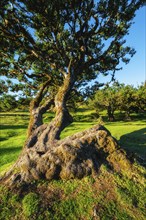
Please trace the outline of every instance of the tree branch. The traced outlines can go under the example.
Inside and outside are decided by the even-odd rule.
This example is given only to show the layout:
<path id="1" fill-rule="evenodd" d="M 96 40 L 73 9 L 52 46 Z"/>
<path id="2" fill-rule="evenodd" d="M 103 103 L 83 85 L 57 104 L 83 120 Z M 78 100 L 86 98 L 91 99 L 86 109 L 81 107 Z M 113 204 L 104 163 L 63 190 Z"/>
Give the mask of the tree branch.
<path id="1" fill-rule="evenodd" d="M 43 95 L 44 90 L 47 88 L 50 83 L 51 79 L 47 81 L 43 84 L 35 98 L 33 99 L 30 105 L 30 110 L 32 110 L 38 107 L 39 107 L 40 102 L 42 101 Z"/>

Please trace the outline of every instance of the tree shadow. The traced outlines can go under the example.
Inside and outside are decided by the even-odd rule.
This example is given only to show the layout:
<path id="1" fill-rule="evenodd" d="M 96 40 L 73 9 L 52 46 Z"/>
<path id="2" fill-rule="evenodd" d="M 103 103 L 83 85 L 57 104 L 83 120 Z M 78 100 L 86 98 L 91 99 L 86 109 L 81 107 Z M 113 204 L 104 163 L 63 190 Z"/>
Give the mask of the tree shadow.
<path id="1" fill-rule="evenodd" d="M 120 146 L 124 149 L 125 149 L 127 153 L 137 157 L 137 158 L 141 164 L 146 165 L 146 128 L 142 128 L 144 129 L 137 130 L 133 132 L 125 134 L 126 135 L 121 136 L 119 142 L 120 142 Z"/>
<path id="2" fill-rule="evenodd" d="M 14 163 L 16 161 L 20 154 L 22 149 L 22 147 L 11 147 L 9 148 L 0 148 L 0 159 L 1 157 L 0 162 L 0 167 L 7 165 L 8 165 L 8 164 L 13 162 Z M 3 171 L 4 171 L 3 167 L 2 170 Z"/>
<path id="3" fill-rule="evenodd" d="M 146 122 L 146 112 L 140 113 L 132 113 L 130 114 L 130 118 L 128 119 L 125 118 L 125 112 L 115 112 L 115 117 L 116 121 L 131 121 L 131 122 L 135 121 L 133 122 L 140 121 Z"/>
<path id="4" fill-rule="evenodd" d="M 0 137 L 0 142 L 3 141 L 8 140 L 8 138 L 4 137 Z"/>
<path id="5" fill-rule="evenodd" d="M 26 129 L 27 127 L 27 125 L 23 125 L 25 124 L 21 125 L 1 125 L 1 130 L 6 129 Z"/>
<path id="6" fill-rule="evenodd" d="M 0 148 L 0 155 L 3 156 L 8 155 L 15 154 L 19 153 L 22 149 L 22 147 L 13 147 L 11 148 Z"/>

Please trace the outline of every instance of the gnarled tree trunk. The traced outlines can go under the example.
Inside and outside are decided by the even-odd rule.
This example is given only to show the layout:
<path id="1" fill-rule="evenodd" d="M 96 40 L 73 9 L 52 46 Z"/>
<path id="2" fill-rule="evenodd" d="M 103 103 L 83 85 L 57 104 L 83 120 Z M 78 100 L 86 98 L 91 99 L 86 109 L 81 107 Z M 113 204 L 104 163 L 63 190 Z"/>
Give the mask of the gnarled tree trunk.
<path id="1" fill-rule="evenodd" d="M 71 123 L 73 122 L 72 116 L 70 114 L 66 106 L 66 102 L 67 100 L 74 83 L 74 81 L 70 73 L 65 77 L 63 85 L 59 88 L 58 92 L 55 98 L 55 108 L 56 114 L 54 119 L 50 125 L 51 129 L 49 133 L 49 140 L 53 140 L 60 139 L 60 137 L 61 131 Z"/>
<path id="2" fill-rule="evenodd" d="M 41 107 L 40 104 L 45 94 L 50 83 L 50 80 L 49 80 L 45 83 L 43 84 L 35 98 L 31 101 L 30 106 L 30 119 L 28 127 L 28 137 L 30 137 L 35 130 L 40 126 L 43 124 L 43 115 L 49 108 L 53 103 L 53 97 L 49 98 Z"/>
<path id="3" fill-rule="evenodd" d="M 110 134 L 104 127 L 100 125 L 93 126 L 94 127 L 82 132 L 73 135 L 62 140 L 57 140 L 53 142 L 53 146 L 46 142 L 46 151 L 41 151 L 38 147 L 38 141 L 32 146 L 27 146 L 21 155 L 11 171 L 4 176 L 1 181 L 6 184 L 18 185 L 24 183 L 29 183 L 34 180 L 37 180 L 41 178 L 49 180 L 54 179 L 63 179 L 82 178 L 88 175 L 96 175 L 100 169 L 101 164 L 106 164 L 110 168 L 118 172 L 124 172 L 128 174 L 126 175 L 131 175 L 131 165 L 124 152 L 120 150 L 118 145 L 114 138 Z M 46 131 L 47 127 L 41 127 L 42 134 Z M 39 127 L 37 130 L 39 138 Z"/>
<path id="4" fill-rule="evenodd" d="M 73 135 L 62 140 L 59 140 L 61 131 L 72 122 L 72 118 L 67 109 L 66 104 L 67 99 L 74 82 L 74 80 L 69 72 L 64 79 L 64 83 L 60 88 L 55 98 L 55 106 L 56 114 L 54 119 L 48 124 L 43 124 L 42 119 L 43 114 L 52 103 L 53 99 L 48 99 L 46 103 L 41 106 L 39 105 L 42 98 L 42 95 L 47 85 L 42 86 L 41 90 L 31 104 L 31 117 L 29 127 L 29 131 L 27 140 L 21 154 L 11 170 L 4 175 L 1 179 L 2 183 L 11 185 L 26 183 L 43 178 L 48 180 L 61 178 L 62 179 L 81 178 L 88 175 L 94 175 L 99 171 L 101 163 L 105 163 L 110 167 L 119 172 L 126 168 L 128 174 L 130 171 L 130 164 L 125 155 L 119 148 L 116 141 L 104 127 L 99 125 L 80 133 Z"/>

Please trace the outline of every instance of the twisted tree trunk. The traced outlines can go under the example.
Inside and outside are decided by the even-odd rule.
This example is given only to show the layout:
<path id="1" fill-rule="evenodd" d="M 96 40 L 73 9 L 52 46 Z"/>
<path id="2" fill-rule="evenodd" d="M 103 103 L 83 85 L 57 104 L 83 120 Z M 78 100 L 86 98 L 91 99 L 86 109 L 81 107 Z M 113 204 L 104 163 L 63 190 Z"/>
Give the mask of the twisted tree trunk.
<path id="1" fill-rule="evenodd" d="M 62 85 L 59 90 L 55 98 L 55 105 L 56 113 L 55 117 L 50 124 L 43 124 L 42 119 L 43 114 L 52 103 L 52 99 L 50 99 L 42 106 L 39 105 L 42 98 L 42 95 L 47 85 L 47 84 L 42 87 L 35 100 L 31 104 L 31 117 L 29 127 L 28 137 L 21 154 L 16 162 L 9 172 L 6 173 L 1 179 L 1 183 L 12 185 L 26 183 L 43 178 L 48 180 L 61 178 L 62 179 L 81 178 L 88 175 L 95 175 L 98 171 L 102 163 L 106 163 L 110 167 L 119 172 L 126 168 L 128 174 L 130 170 L 130 163 L 127 159 L 125 153 L 120 150 L 115 140 L 103 126 L 97 125 L 92 128 L 61 140 L 59 140 L 61 131 L 72 122 L 72 118 L 67 109 L 66 104 L 67 99 L 74 82 L 71 74 L 67 74 Z"/>
<path id="2" fill-rule="evenodd" d="M 41 178 L 49 180 L 54 179 L 63 179 L 82 178 L 88 175 L 96 175 L 100 169 L 101 164 L 106 164 L 110 168 L 118 172 L 124 172 L 128 174 L 126 175 L 131 175 L 131 165 L 125 154 L 119 147 L 116 141 L 104 127 L 99 125 L 94 126 L 94 127 L 82 132 L 73 135 L 62 140 L 57 140 L 53 142 L 51 146 L 49 142 L 45 144 L 46 150 L 43 151 L 38 148 L 38 144 L 40 143 L 40 139 L 32 146 L 27 146 L 23 151 L 21 155 L 11 171 L 10 171 L 1 179 L 2 183 L 12 185 L 18 185 L 24 183 L 30 183 L 31 181 L 41 179 Z M 47 127 L 41 127 L 42 134 L 46 133 Z M 38 135 L 39 138 L 39 129 L 37 129 Z"/>
<path id="3" fill-rule="evenodd" d="M 30 119 L 28 127 L 28 131 L 27 132 L 29 138 L 35 130 L 40 126 L 43 124 L 43 115 L 49 108 L 53 102 L 53 98 L 51 98 L 47 99 L 45 103 L 41 106 L 40 105 L 41 102 L 46 92 L 51 80 L 49 80 L 45 82 L 40 89 L 35 98 L 31 101 L 30 106 Z"/>
<path id="4" fill-rule="evenodd" d="M 35 166 L 33 161 L 33 165 L 30 162 L 30 151 L 36 151 L 37 155 L 41 156 L 51 149 L 54 149 L 58 140 L 60 139 L 60 135 L 61 131 L 73 121 L 72 116 L 70 115 L 66 106 L 66 102 L 69 94 L 74 82 L 70 73 L 68 73 L 65 78 L 63 84 L 59 89 L 57 94 L 55 98 L 55 107 L 56 114 L 54 119 L 48 124 L 43 124 L 43 115 L 46 111 L 52 104 L 54 100 L 53 98 L 49 98 L 43 105 L 40 105 L 41 102 L 44 96 L 45 91 L 48 87 L 49 83 L 49 81 L 43 84 L 41 88 L 36 97 L 32 101 L 30 105 L 30 119 L 28 129 L 28 136 L 24 146 L 21 154 L 19 158 L 10 171 L 5 175 L 4 179 L 10 178 L 16 167 L 19 171 L 21 176 L 21 182 L 25 179 L 28 181 L 31 175 L 28 175 L 28 171 L 27 173 L 26 171 L 27 175 L 24 175 L 25 171 L 23 171 L 23 175 L 21 175 L 21 170 L 20 172 L 19 168 L 21 165 L 22 161 L 27 163 L 27 166 Z M 34 160 L 32 161 L 38 160 L 36 156 L 34 156 Z M 22 176 L 27 176 L 27 178 L 22 177 Z M 14 177 L 17 174 L 15 173 Z"/>

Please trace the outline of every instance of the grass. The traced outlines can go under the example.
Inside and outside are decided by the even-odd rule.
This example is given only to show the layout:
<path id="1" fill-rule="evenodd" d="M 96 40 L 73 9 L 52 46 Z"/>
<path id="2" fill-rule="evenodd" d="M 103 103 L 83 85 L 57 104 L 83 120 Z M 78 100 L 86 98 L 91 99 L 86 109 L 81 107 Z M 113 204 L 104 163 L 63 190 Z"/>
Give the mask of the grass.
<path id="1" fill-rule="evenodd" d="M 18 157 L 18 155 L 19 155 L 25 140 L 26 136 L 26 132 L 28 121 L 28 116 L 24 117 L 20 116 L 16 116 L 12 115 L 8 116 L 1 115 L 0 118 L 1 125 L 0 130 L 0 172 L 4 171 L 10 167 Z"/>
<path id="2" fill-rule="evenodd" d="M 102 165 L 100 173 L 96 178 L 86 177 L 81 180 L 71 180 L 67 181 L 59 180 L 55 180 L 50 182 L 44 181 L 33 183 L 29 186 L 25 186 L 19 191 L 10 191 L 3 187 L 0 188 L 0 209 L 1 207 L 0 219 L 19 219 L 26 220 L 28 219 L 33 220 L 37 219 L 42 220 L 74 220 L 81 219 L 90 220 L 94 219 L 109 220 L 113 219 L 120 220 L 144 220 L 146 216 L 145 214 L 144 203 L 145 199 L 144 187 L 142 183 L 136 184 L 131 180 L 117 174 L 109 172 L 108 168 L 106 166 Z"/>
<path id="3" fill-rule="evenodd" d="M 144 181 L 145 169 L 135 162 L 135 166 L 142 177 L 138 177 L 134 172 L 135 177 L 131 179 L 126 176 L 111 172 L 107 166 L 103 164 L 100 169 L 100 173 L 95 177 L 86 177 L 81 180 L 72 180 L 66 181 L 60 180 L 56 180 L 49 182 L 42 180 L 38 182 L 33 182 L 29 185 L 24 185 L 21 190 L 10 190 L 3 186 L 0 187 L 0 220 L 16 219 L 27 220 L 65 220 L 63 219 L 74 220 L 80 219 L 91 220 L 95 219 L 100 220 L 143 220 L 146 218 L 145 207 L 145 203 L 146 199 L 145 194 Z M 26 137 L 26 133 L 29 116 L 28 113 L 21 113 L 17 112 L 17 116 L 13 113 L 0 114 L 1 124 L 0 166 L 0 172 L 2 173 L 9 169 L 16 160 L 20 153 Z M 105 111 L 102 115 L 104 125 L 120 143 L 126 150 L 138 155 L 146 160 L 146 126 L 146 115 L 140 116 L 133 115 L 133 121 L 123 121 L 109 122 L 106 120 Z M 61 138 L 62 138 L 91 127 L 99 122 L 95 117 L 94 111 L 80 109 L 74 116 L 75 122 L 73 123 L 62 132 Z M 47 113 L 44 120 L 46 122 L 53 118 L 53 114 Z M 144 164 L 146 162 L 142 161 L 140 162 Z"/>
<path id="4" fill-rule="evenodd" d="M 138 121 L 129 122 L 125 122 L 107 123 L 106 125 L 107 129 L 109 129 L 114 137 L 118 140 L 121 146 L 121 147 L 130 152 L 132 152 L 136 154 L 145 160 L 146 160 L 146 125 L 145 127 L 146 121 L 142 121 L 136 120 Z"/>

